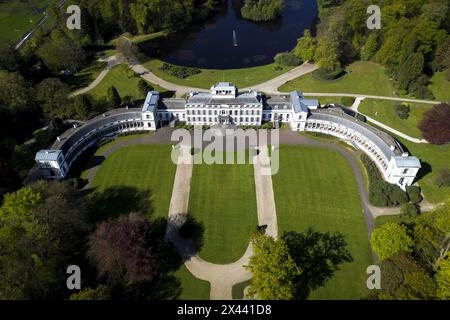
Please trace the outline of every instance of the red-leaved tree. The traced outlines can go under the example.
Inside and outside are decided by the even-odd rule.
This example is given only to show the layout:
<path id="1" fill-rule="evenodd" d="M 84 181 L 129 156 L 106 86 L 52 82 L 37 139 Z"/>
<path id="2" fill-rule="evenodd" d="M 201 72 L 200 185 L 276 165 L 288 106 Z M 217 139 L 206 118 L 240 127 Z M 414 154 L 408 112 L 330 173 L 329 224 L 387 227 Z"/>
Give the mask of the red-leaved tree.
<path id="1" fill-rule="evenodd" d="M 150 239 L 151 227 L 148 221 L 140 214 L 133 213 L 128 216 L 122 216 L 116 220 L 101 223 L 89 238 L 89 244 L 88 255 L 94 262 L 98 270 L 99 276 L 107 275 L 110 280 L 131 282 L 145 280 L 151 280 L 158 266 L 158 260 L 155 251 L 151 246 Z"/>
<path id="2" fill-rule="evenodd" d="M 433 108 L 426 112 L 420 124 L 419 123 L 419 128 L 422 132 L 424 138 L 431 143 L 436 144 L 444 144 L 450 142 L 450 104 L 443 103 L 433 107 Z"/>

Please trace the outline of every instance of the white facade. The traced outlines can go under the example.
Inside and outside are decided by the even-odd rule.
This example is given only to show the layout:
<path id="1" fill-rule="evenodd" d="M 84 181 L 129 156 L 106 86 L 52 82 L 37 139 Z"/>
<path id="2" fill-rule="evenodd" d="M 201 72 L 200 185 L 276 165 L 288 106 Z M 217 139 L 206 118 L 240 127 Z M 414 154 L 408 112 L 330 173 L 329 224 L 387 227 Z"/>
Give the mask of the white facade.
<path id="1" fill-rule="evenodd" d="M 69 130 L 63 137 L 56 142 L 51 150 L 43 150 L 37 153 L 36 160 L 40 168 L 53 171 L 53 176 L 60 178 L 65 177 L 71 165 L 82 152 L 105 136 L 112 135 L 123 132 L 141 130 L 157 130 L 158 126 L 171 121 L 180 121 L 190 125 L 217 125 L 258 126 L 265 122 L 287 123 L 292 131 L 305 131 L 318 132 L 334 136 L 346 141 L 364 152 L 374 161 L 387 182 L 398 185 L 404 190 L 412 184 L 421 166 L 419 160 L 404 153 L 397 141 L 387 134 L 364 123 L 347 114 L 341 109 L 319 109 L 319 101 L 304 99 L 303 94 L 296 91 L 289 94 L 266 97 L 256 91 L 239 93 L 237 88 L 229 83 L 220 83 L 211 87 L 210 93 L 191 92 L 186 99 L 161 99 L 158 92 L 152 91 L 148 93 L 141 110 L 113 110 L 108 114 L 95 118 L 78 129 Z"/>

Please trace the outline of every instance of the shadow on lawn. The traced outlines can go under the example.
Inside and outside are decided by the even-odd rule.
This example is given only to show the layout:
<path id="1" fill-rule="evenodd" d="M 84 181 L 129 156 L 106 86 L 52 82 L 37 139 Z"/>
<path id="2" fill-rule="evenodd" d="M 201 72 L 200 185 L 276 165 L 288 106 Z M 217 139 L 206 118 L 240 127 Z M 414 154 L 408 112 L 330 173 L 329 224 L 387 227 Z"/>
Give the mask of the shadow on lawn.
<path id="1" fill-rule="evenodd" d="M 310 293 L 314 290 L 325 285 L 326 282 L 332 278 L 335 272 L 339 270 L 339 265 L 346 262 L 352 262 L 353 259 L 347 247 L 347 243 L 344 236 L 338 232 L 333 234 L 317 232 L 310 228 L 301 234 L 293 231 L 284 233 L 282 237 L 288 247 L 290 254 L 296 263 L 303 271 L 294 281 L 296 289 L 295 299 L 307 299 Z"/>
<path id="2" fill-rule="evenodd" d="M 88 197 L 89 216 L 92 223 L 97 223 L 109 219 L 113 219 L 125 214 L 132 212 L 140 212 L 148 218 L 150 218 L 154 210 L 151 198 L 151 190 L 140 190 L 134 187 L 126 186 L 113 186 L 101 191 L 96 191 L 93 188 L 87 191 L 92 194 Z"/>

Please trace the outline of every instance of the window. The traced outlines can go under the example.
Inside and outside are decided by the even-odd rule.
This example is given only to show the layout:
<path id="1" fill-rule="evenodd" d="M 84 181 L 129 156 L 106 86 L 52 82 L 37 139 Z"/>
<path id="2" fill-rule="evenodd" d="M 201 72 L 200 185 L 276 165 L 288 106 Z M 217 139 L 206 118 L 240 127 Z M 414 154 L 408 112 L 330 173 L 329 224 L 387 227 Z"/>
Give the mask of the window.
<path id="1" fill-rule="evenodd" d="M 409 170 L 408 169 L 404 169 L 402 172 L 402 174 L 407 174 Z"/>
<path id="2" fill-rule="evenodd" d="M 147 119 L 150 119 L 150 115 L 148 113 L 146 116 Z"/>
<path id="3" fill-rule="evenodd" d="M 402 185 L 403 185 L 404 179 L 405 178 L 401 178 L 399 181 L 399 184 Z"/>

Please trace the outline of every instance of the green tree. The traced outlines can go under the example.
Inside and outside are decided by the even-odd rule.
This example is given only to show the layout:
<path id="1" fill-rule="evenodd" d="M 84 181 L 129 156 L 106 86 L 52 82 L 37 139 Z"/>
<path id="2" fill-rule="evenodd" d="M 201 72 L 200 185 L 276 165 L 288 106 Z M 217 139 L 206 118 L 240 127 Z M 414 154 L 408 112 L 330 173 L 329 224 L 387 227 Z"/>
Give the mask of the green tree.
<path id="1" fill-rule="evenodd" d="M 450 298 L 450 254 L 448 254 L 446 258 L 441 261 L 437 270 L 435 277 L 436 282 L 437 286 L 437 296 L 441 299 L 445 300 L 449 300 Z"/>
<path id="2" fill-rule="evenodd" d="M 362 59 L 367 61 L 371 59 L 376 53 L 378 48 L 379 35 L 375 32 L 374 32 L 370 34 L 361 50 L 361 57 Z"/>
<path id="3" fill-rule="evenodd" d="M 386 223 L 381 227 L 374 230 L 371 237 L 371 244 L 375 252 L 381 260 L 385 260 L 389 258 L 398 253 L 404 252 L 405 253 L 411 253 L 413 249 L 414 244 L 412 238 L 408 234 L 407 230 L 405 226 L 394 223 Z"/>
<path id="4" fill-rule="evenodd" d="M 404 274 L 404 281 L 402 285 L 406 294 L 400 298 L 411 300 L 413 299 L 426 300 L 434 299 L 436 296 L 436 284 L 433 279 L 427 273 L 423 272 L 413 272 Z"/>
<path id="5" fill-rule="evenodd" d="M 154 89 L 150 84 L 149 86 L 148 82 L 142 79 L 140 79 L 138 83 L 138 87 L 141 94 L 141 95 L 145 97 L 150 91 L 154 90 Z"/>
<path id="6" fill-rule="evenodd" d="M 73 98 L 73 117 L 77 119 L 83 120 L 87 118 L 92 111 L 93 107 L 89 99 L 86 95 L 79 95 Z"/>
<path id="7" fill-rule="evenodd" d="M 310 29 L 306 29 L 304 32 L 303 36 L 297 40 L 297 44 L 293 51 L 302 61 L 311 61 L 314 59 L 315 45 L 315 40 L 311 35 Z"/>
<path id="8" fill-rule="evenodd" d="M 318 45 L 315 52 L 315 60 L 320 68 L 324 69 L 329 72 L 336 71 L 334 70 L 338 69 L 341 65 L 338 58 L 338 46 L 335 41 L 328 37 L 324 37 L 319 39 Z"/>
<path id="9" fill-rule="evenodd" d="M 412 217 L 416 216 L 420 213 L 420 209 L 419 208 L 416 204 L 412 203 L 403 203 L 400 209 L 400 215 L 404 217 Z"/>
<path id="10" fill-rule="evenodd" d="M 70 91 L 69 86 L 61 81 L 59 78 L 46 78 L 36 86 L 36 93 L 37 100 L 41 106 L 44 112 L 44 115 L 48 118 L 52 118 L 57 117 L 66 118 L 64 115 L 67 106 L 69 102 L 67 97 Z"/>
<path id="11" fill-rule="evenodd" d="M 265 21 L 272 20 L 278 17 L 283 13 L 285 6 L 284 0 L 245 0 L 243 5 L 241 9 L 241 13 L 242 17 L 250 20 L 259 21 Z"/>
<path id="12" fill-rule="evenodd" d="M 407 90 L 412 81 L 418 78 L 422 74 L 424 66 L 424 58 L 423 54 L 419 53 L 414 53 L 408 57 L 404 63 L 400 67 L 398 73 L 398 85 L 399 89 L 403 90 Z"/>
<path id="13" fill-rule="evenodd" d="M 114 86 L 112 86 L 108 88 L 107 95 L 107 99 L 110 105 L 114 107 L 116 107 L 120 106 L 121 102 L 121 98 L 117 90 Z"/>
<path id="14" fill-rule="evenodd" d="M 85 288 L 80 291 L 77 293 L 75 293 L 70 296 L 70 300 L 109 300 L 111 299 L 111 295 L 110 290 L 107 286 L 103 285 L 99 285 L 98 287 L 94 289 L 90 288 Z"/>
<path id="15" fill-rule="evenodd" d="M 19 73 L 3 71 L 0 70 L 0 104 L 12 110 L 19 109 L 24 109 L 30 107 L 32 103 L 32 99 L 30 94 L 32 90 L 31 91 L 30 85 Z"/>
<path id="16" fill-rule="evenodd" d="M 265 300 L 286 300 L 293 299 L 295 291 L 294 278 L 301 274 L 301 269 L 295 263 L 289 253 L 288 247 L 283 240 L 278 239 L 276 240 L 269 236 L 258 233 L 253 236 L 251 241 L 254 253 L 246 267 L 253 275 L 252 281 L 248 293 L 248 297 L 256 297 Z"/>

